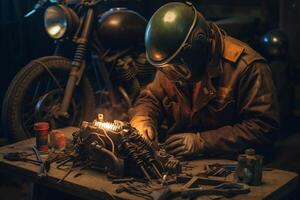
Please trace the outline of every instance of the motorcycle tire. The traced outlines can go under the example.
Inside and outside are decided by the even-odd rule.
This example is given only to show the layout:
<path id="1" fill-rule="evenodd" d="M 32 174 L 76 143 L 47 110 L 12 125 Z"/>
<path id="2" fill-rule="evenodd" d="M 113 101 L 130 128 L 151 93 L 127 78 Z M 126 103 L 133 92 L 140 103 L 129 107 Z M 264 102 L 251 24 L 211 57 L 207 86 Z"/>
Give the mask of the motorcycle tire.
<path id="1" fill-rule="evenodd" d="M 29 93 L 32 86 L 38 80 L 44 77 L 53 75 L 52 71 L 58 74 L 65 74 L 67 79 L 72 66 L 71 61 L 66 58 L 58 56 L 47 56 L 34 60 L 20 70 L 11 83 L 5 95 L 2 108 L 2 123 L 4 131 L 4 134 L 10 142 L 14 142 L 26 139 L 33 136 L 33 129 L 29 130 L 25 126 L 25 121 L 22 117 L 25 103 L 26 103 L 25 95 Z M 81 111 L 79 115 L 73 123 L 67 125 L 74 126 L 79 125 L 82 120 L 90 120 L 95 117 L 95 99 L 92 87 L 88 79 L 84 74 L 79 85 L 75 88 L 73 97 L 71 98 L 73 103 L 75 92 L 78 93 L 78 100 L 80 104 Z M 60 90 L 62 94 L 63 97 L 63 90 Z M 60 128 L 59 126 L 54 128 Z M 64 84 L 63 88 L 65 88 Z"/>

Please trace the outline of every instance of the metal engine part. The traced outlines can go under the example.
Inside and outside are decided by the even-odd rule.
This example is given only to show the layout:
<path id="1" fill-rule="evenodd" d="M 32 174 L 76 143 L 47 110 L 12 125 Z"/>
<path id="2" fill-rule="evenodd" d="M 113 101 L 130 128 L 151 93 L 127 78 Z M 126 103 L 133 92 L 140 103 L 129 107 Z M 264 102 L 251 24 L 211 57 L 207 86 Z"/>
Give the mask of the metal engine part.
<path id="1" fill-rule="evenodd" d="M 118 59 L 117 66 L 117 70 L 123 81 L 126 81 L 134 79 L 132 78 L 137 78 L 139 82 L 142 87 L 146 85 L 153 80 L 154 76 L 156 72 L 156 68 L 147 61 L 145 53 L 141 53 L 136 56 L 128 56 L 128 55 Z"/>
<path id="2" fill-rule="evenodd" d="M 124 81 L 128 81 L 132 79 L 136 76 L 137 71 L 136 70 L 135 64 L 133 58 L 130 56 L 124 56 L 126 57 L 119 58 L 117 61 L 116 68 L 118 72 L 119 78 Z"/>
<path id="3" fill-rule="evenodd" d="M 127 96 L 127 92 L 129 96 L 127 101 L 130 101 L 130 105 L 131 104 L 131 100 L 129 99 L 134 99 L 138 94 L 141 88 L 138 80 L 136 77 L 137 71 L 134 59 L 130 56 L 125 56 L 123 57 L 118 59 L 116 65 L 115 70 L 116 68 L 118 78 L 120 79 L 125 90 L 121 88 L 119 88 L 120 93 L 121 93 L 126 100 Z"/>
<path id="4" fill-rule="evenodd" d="M 122 57 L 117 60 L 116 67 L 117 74 L 119 78 L 123 83 L 124 86 L 127 91 L 129 91 L 129 94 L 133 94 L 133 98 L 139 92 L 141 88 L 143 88 L 150 82 L 154 79 L 154 77 L 156 70 L 154 66 L 153 66 L 147 61 L 145 53 L 140 53 L 137 57 L 129 56 L 130 55 L 124 56 Z"/>
<path id="5" fill-rule="evenodd" d="M 143 87 L 147 85 L 147 84 L 153 80 L 156 72 L 156 68 L 149 63 L 146 58 L 146 54 L 145 53 L 141 53 L 136 59 L 135 61 L 136 65 L 137 73 L 137 77 L 139 81 L 141 86 Z"/>
<path id="6" fill-rule="evenodd" d="M 129 107 L 132 107 L 132 103 L 142 89 L 149 83 L 153 80 L 156 70 L 151 64 L 147 61 L 145 53 L 137 53 L 132 51 L 129 47 L 128 49 L 124 49 L 120 51 L 107 50 L 103 57 L 104 61 L 111 69 L 114 74 L 114 79 L 117 83 L 119 92 L 120 94 L 126 102 Z"/>
<path id="7" fill-rule="evenodd" d="M 100 169 L 117 176 L 133 176 L 142 177 L 149 181 L 153 179 L 158 179 L 163 180 L 163 175 L 179 174 L 181 171 L 181 163 L 171 155 L 167 154 L 165 150 L 152 143 L 140 136 L 136 129 L 132 127 L 129 123 L 120 121 L 108 122 L 104 121 L 102 114 L 99 114 L 97 119 L 92 122 L 83 121 L 80 131 L 73 133 L 73 141 L 77 154 L 83 159 L 88 160 L 91 165 L 95 168 Z"/>

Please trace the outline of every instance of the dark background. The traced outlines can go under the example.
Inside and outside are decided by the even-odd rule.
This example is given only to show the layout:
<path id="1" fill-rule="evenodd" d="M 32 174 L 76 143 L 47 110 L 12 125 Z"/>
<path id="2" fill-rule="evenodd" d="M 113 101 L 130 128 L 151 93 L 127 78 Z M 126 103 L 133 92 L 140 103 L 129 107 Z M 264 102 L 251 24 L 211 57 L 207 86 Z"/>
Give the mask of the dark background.
<path id="1" fill-rule="evenodd" d="M 254 48 L 260 51 L 259 41 L 262 35 L 271 30 L 276 29 L 280 29 L 284 31 L 288 37 L 289 41 L 289 57 L 284 62 L 285 71 L 274 82 L 283 82 L 288 85 L 283 88 L 279 95 L 281 97 L 285 96 L 283 110 L 285 113 L 283 119 L 283 137 L 287 136 L 290 132 L 295 132 L 299 131 L 300 102 L 300 83 L 299 79 L 300 69 L 300 53 L 299 44 L 300 26 L 297 19 L 300 19 L 300 0 L 225 0 L 196 0 L 192 1 L 207 19 L 214 21 L 225 20 L 226 24 L 225 30 L 231 35 L 240 39 L 248 43 Z M 51 55 L 54 48 L 53 41 L 46 34 L 43 27 L 43 8 L 29 18 L 22 17 L 33 7 L 37 0 L 0 0 L 0 110 L 1 110 L 3 98 L 9 84 L 17 72 L 32 59 L 47 55 Z M 127 7 L 137 11 L 148 19 L 158 7 L 170 1 L 154 0 L 120 0 L 122 1 L 112 3 L 109 1 L 103 4 L 100 9 L 104 11 L 112 7 Z M 3 134 L 0 127 L 0 139 Z"/>

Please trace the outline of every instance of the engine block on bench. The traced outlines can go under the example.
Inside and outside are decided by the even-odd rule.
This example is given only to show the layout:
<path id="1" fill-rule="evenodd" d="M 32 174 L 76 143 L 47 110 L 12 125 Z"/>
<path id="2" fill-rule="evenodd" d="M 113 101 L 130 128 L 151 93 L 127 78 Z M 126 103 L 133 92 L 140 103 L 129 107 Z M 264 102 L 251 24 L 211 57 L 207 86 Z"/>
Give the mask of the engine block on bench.
<path id="1" fill-rule="evenodd" d="M 78 156 L 89 161 L 93 167 L 117 176 L 141 176 L 147 180 L 156 179 L 162 179 L 163 175 L 168 174 L 180 174 L 181 168 L 180 162 L 176 158 L 169 154 L 157 144 L 151 142 L 143 138 L 134 127 L 133 127 L 127 122 L 118 121 L 110 122 L 104 121 L 103 115 L 99 114 L 97 119 L 92 122 L 88 122 L 84 121 L 81 126 L 80 131 L 73 133 L 73 143 Z"/>

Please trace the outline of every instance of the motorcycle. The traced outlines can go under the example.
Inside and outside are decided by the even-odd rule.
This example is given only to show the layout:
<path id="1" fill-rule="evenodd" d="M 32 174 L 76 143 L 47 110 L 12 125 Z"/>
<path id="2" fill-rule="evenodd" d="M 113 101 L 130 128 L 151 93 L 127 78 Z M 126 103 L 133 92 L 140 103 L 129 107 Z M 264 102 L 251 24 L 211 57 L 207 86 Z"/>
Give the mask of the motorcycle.
<path id="1" fill-rule="evenodd" d="M 56 128 L 79 125 L 83 120 L 90 120 L 96 117 L 96 112 L 104 113 L 112 119 L 126 120 L 128 117 L 127 112 L 131 107 L 135 98 L 144 86 L 153 79 L 155 70 L 146 60 L 144 51 L 143 38 L 147 22 L 145 18 L 136 12 L 125 8 L 113 8 L 104 12 L 97 9 L 106 0 L 40 0 L 35 6 L 33 11 L 29 12 L 25 17 L 29 17 L 38 9 L 47 6 L 44 13 L 44 25 L 47 33 L 56 43 L 55 55 L 38 58 L 32 61 L 18 72 L 11 83 L 6 93 L 2 108 L 2 120 L 4 132 L 11 141 L 18 141 L 34 136 L 33 126 L 36 121 L 48 121 L 52 128 Z"/>

